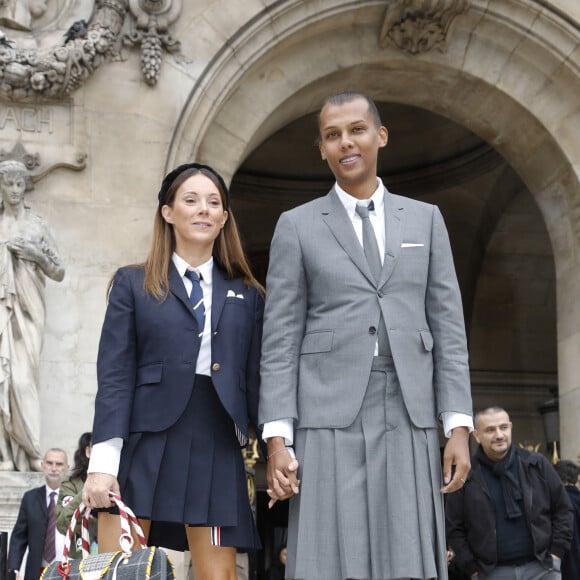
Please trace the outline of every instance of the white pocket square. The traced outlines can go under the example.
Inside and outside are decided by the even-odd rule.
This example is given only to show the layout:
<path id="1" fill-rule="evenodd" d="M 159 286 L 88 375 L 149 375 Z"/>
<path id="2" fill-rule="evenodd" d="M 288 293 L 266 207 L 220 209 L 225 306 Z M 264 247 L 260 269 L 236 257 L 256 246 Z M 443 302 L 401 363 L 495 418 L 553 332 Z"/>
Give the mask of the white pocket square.
<path id="1" fill-rule="evenodd" d="M 242 294 L 235 294 L 235 293 L 232 289 L 228 290 L 227 295 L 226 297 L 230 298 L 231 297 L 233 298 L 244 299 L 244 295 Z"/>
<path id="2" fill-rule="evenodd" d="M 402 243 L 401 246 L 402 248 L 415 247 L 422 247 L 425 245 L 421 243 Z"/>

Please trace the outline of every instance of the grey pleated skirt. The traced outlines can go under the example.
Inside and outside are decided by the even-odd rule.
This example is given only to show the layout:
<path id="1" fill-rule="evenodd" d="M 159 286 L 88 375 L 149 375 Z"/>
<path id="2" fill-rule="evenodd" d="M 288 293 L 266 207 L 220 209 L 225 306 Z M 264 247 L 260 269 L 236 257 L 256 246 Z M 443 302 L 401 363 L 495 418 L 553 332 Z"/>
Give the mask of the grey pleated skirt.
<path id="1" fill-rule="evenodd" d="M 371 375 L 361 410 L 352 425 L 344 429 L 298 429 L 296 435 L 296 453 L 301 465 L 298 476 L 301 480 L 300 494 L 291 498 L 289 514 L 287 578 L 303 580 L 337 580 L 344 579 L 379 580 L 411 578 L 447 580 L 445 548 L 443 499 L 439 491 L 441 484 L 441 463 L 437 429 L 418 429 L 410 423 L 391 357 L 375 357 Z"/>

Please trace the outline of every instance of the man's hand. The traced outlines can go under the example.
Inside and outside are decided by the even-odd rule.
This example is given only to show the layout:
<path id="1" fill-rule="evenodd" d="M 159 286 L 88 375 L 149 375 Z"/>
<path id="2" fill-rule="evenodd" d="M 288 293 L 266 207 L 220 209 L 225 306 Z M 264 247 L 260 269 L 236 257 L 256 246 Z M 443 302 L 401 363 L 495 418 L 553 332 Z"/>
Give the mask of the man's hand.
<path id="1" fill-rule="evenodd" d="M 441 493 L 450 493 L 458 490 L 463 486 L 470 470 L 469 439 L 469 431 L 467 427 L 457 427 L 452 430 L 452 433 L 445 447 L 443 461 L 443 477 L 444 485 L 440 490 Z M 456 469 L 453 473 L 453 467 Z"/>
<path id="2" fill-rule="evenodd" d="M 283 437 L 273 437 L 268 439 L 268 455 L 267 474 L 268 488 L 267 492 L 270 498 L 268 506 L 270 508 L 279 500 L 284 500 L 299 492 L 299 486 L 300 482 L 297 478 L 297 472 L 299 464 L 297 460 L 292 457 L 286 448 Z"/>
<path id="3" fill-rule="evenodd" d="M 113 475 L 102 473 L 89 473 L 83 487 L 82 500 L 85 505 L 91 508 L 107 508 L 114 505 L 109 495 L 110 490 L 120 496 L 120 491 L 118 481 Z"/>

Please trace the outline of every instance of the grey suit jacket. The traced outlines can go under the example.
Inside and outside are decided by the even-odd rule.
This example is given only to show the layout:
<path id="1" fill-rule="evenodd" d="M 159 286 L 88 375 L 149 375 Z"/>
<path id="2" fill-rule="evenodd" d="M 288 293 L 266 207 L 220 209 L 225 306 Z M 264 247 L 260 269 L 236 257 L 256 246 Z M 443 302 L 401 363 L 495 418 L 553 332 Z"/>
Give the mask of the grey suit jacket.
<path id="1" fill-rule="evenodd" d="M 472 413 L 467 350 L 461 300 L 447 232 L 441 214 L 435 206 L 385 192 L 386 249 L 382 275 L 377 286 L 368 267 L 363 250 L 344 207 L 333 188 L 327 195 L 282 214 L 276 227 L 270 252 L 261 365 L 260 424 L 281 418 L 294 418 L 297 428 L 342 428 L 351 424 L 360 409 L 369 378 L 381 312 L 384 318 L 396 369 L 405 403 L 413 424 L 422 428 L 435 427 L 442 412 L 450 411 L 468 414 Z"/>

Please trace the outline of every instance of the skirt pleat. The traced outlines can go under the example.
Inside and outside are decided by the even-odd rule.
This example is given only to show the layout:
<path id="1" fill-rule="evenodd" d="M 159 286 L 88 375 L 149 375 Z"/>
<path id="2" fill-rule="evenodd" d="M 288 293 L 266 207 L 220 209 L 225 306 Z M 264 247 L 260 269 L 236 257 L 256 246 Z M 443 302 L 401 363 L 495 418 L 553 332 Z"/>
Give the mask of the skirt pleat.
<path id="1" fill-rule="evenodd" d="M 221 545 L 247 549 L 259 549 L 260 543 L 249 501 L 244 464 L 232 421 L 220 401 L 210 377 L 196 375 L 193 391 L 187 406 L 179 420 L 167 431 L 132 434 L 122 453 L 119 474 L 122 497 L 139 518 L 152 520 L 149 543 L 177 550 L 188 550 L 184 526 L 221 526 Z"/>
<path id="2" fill-rule="evenodd" d="M 437 429 L 419 429 L 411 425 L 391 357 L 376 357 L 361 410 L 352 425 L 343 429 L 303 429 L 296 432 L 296 453 L 301 465 L 299 475 L 301 481 L 300 494 L 291 499 L 289 519 L 288 558 L 286 573 L 288 578 L 304 580 L 337 580 L 344 579 L 387 580 L 405 578 L 432 578 L 447 579 L 445 552 L 443 502 L 439 489 L 441 482 L 439 441 Z"/>

